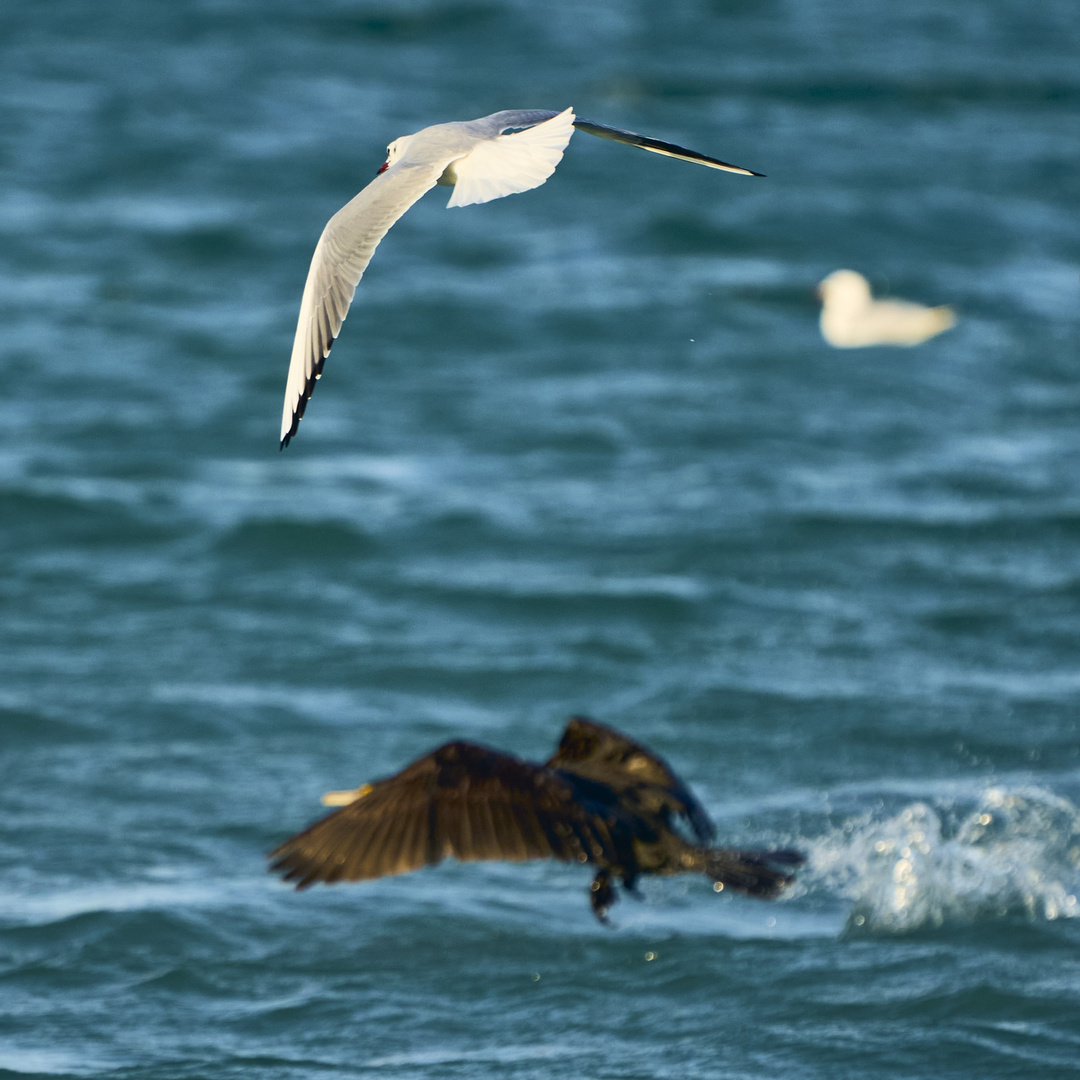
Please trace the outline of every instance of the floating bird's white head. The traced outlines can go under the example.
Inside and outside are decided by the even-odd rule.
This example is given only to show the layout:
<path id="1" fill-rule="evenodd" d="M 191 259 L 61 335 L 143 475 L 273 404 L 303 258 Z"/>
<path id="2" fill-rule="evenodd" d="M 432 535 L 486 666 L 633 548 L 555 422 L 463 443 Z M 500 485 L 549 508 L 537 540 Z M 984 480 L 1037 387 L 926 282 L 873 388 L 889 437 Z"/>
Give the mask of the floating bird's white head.
<path id="1" fill-rule="evenodd" d="M 830 274 L 818 284 L 818 295 L 826 306 L 847 310 L 855 310 L 868 306 L 872 299 L 871 289 L 866 279 L 860 274 L 852 270 L 840 269 Z"/>
<path id="2" fill-rule="evenodd" d="M 387 146 L 387 157 L 385 161 L 378 171 L 377 175 L 384 172 L 401 158 L 413 140 L 413 135 L 399 137 Z"/>

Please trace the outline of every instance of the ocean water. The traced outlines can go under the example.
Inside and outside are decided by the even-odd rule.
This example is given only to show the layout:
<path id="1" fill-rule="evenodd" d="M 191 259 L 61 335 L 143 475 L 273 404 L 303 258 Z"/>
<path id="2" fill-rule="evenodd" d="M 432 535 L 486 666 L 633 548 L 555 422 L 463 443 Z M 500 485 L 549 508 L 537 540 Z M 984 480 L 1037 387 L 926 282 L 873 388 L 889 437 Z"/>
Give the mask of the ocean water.
<path id="1" fill-rule="evenodd" d="M 495 0 L 55 0 L 0 9 L 0 364 L 6 388 L 0 462 L 0 1076 L 156 1078 L 726 1078 L 1063 1077 L 1080 1074 L 1080 18 L 1075 0 L 685 0 L 681 3 Z M 319 794 L 387 774 L 450 737 L 544 758 L 571 712 L 587 712 L 654 746 L 690 782 L 730 843 L 800 846 L 809 859 L 794 889 L 773 905 L 712 892 L 706 880 L 651 881 L 602 928 L 589 913 L 584 870 L 560 865 L 449 864 L 402 878 L 295 893 L 266 873 L 264 852 L 320 814 Z M 510 108 L 572 107 L 586 117 L 671 139 L 767 174 L 731 177 L 577 134 L 553 179 L 525 195 L 447 213 L 441 188 L 406 214 L 378 251 L 295 441 L 281 454 L 276 441 L 289 350 L 308 260 L 324 221 L 374 174 L 388 140 L 430 124 Z M 831 351 L 819 337 L 814 284 L 838 266 L 861 270 L 879 292 L 956 307 L 958 327 L 917 349 Z"/>

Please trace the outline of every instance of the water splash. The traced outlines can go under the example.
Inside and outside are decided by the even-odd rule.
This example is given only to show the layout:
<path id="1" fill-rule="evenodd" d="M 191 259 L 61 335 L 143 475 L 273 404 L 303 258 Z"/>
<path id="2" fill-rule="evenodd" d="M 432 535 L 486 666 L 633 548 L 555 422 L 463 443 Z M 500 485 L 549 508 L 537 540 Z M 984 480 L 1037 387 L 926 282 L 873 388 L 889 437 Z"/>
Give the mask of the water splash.
<path id="1" fill-rule="evenodd" d="M 853 900 L 848 927 L 899 932 L 1021 914 L 1033 920 L 1080 917 L 1080 809 L 1067 799 L 1035 787 L 1010 788 L 994 787 L 984 790 L 973 805 L 934 806 L 919 800 L 884 821 L 869 815 L 849 822 L 813 845 L 809 865 L 814 878 L 823 880 L 830 890 Z"/>

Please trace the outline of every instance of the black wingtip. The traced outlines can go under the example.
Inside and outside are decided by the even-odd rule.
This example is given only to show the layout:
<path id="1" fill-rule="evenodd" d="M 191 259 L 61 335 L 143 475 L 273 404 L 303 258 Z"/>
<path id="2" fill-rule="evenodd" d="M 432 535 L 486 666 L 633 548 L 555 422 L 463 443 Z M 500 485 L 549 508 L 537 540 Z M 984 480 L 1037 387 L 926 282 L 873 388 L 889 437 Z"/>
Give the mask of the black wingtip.
<path id="1" fill-rule="evenodd" d="M 638 148 L 717 168 L 740 175 L 764 177 L 765 174 L 712 157 L 679 145 L 627 130 L 601 124 L 578 117 L 573 121 L 576 128 L 598 137 L 634 146 Z"/>

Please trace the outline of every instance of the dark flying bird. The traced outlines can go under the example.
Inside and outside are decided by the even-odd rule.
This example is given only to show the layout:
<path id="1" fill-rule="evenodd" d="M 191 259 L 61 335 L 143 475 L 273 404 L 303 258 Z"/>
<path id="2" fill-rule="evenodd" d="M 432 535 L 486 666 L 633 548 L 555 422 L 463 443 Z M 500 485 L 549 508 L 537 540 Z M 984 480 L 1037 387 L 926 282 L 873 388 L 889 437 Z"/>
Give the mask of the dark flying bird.
<path id="1" fill-rule="evenodd" d="M 394 223 L 418 200 L 437 184 L 454 188 L 447 206 L 453 207 L 485 202 L 538 187 L 553 173 L 575 129 L 666 156 L 744 175 L 761 175 L 680 146 L 576 117 L 571 108 L 559 113 L 547 110 L 505 110 L 471 121 L 438 124 L 395 140 L 387 147 L 387 158 L 374 179 L 329 220 L 316 246 L 302 298 L 288 374 L 280 435 L 283 449 L 295 433 L 330 351 L 348 311 L 356 288 L 377 247 Z"/>
<path id="2" fill-rule="evenodd" d="M 615 899 L 614 878 L 632 893 L 639 874 L 701 873 L 712 879 L 717 892 L 726 887 L 757 897 L 774 898 L 792 879 L 791 868 L 804 861 L 798 851 L 746 851 L 707 847 L 717 831 L 703 808 L 662 758 L 621 733 L 587 718 L 571 718 L 553 757 L 542 766 L 471 742 L 453 741 L 420 758 L 395 775 L 346 792 L 329 792 L 322 801 L 341 808 L 278 846 L 269 856 L 272 869 L 301 889 L 318 882 L 356 881 L 409 872 L 451 856 L 460 861 L 552 859 L 595 866 L 590 894 L 593 910 L 602 923 Z M 675 827 L 681 819 L 699 842 L 688 841 Z"/>

